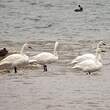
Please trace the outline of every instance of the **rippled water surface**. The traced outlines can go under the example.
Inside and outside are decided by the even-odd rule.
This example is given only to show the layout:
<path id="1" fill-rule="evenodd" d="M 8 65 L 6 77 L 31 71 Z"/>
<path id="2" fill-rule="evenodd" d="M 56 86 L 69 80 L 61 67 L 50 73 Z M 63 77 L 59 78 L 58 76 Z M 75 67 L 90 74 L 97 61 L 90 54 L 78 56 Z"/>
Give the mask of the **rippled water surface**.
<path id="1" fill-rule="evenodd" d="M 6 47 L 9 51 L 11 53 L 19 52 L 21 47 L 23 43 L 28 42 L 33 48 L 32 50 L 26 49 L 25 52 L 30 56 L 37 54 L 44 51 L 49 52 L 53 52 L 54 44 L 56 40 L 59 42 L 58 50 L 59 61 L 53 64 L 48 64 L 48 72 L 43 72 L 43 67 L 37 67 L 29 65 L 23 68 L 19 68 L 17 74 L 14 74 L 13 69 L 9 74 L 6 70 L 4 73 L 0 67 L 0 110 L 74 110 L 110 110 L 110 56 L 110 37 L 109 39 L 110 31 L 110 0 L 77 0 L 79 1 L 71 0 L 0 0 L 0 48 Z M 103 68 L 99 71 L 96 72 L 91 75 L 86 75 L 86 73 L 72 69 L 70 63 L 72 59 L 79 55 L 90 52 L 95 53 L 96 44 L 100 41 L 98 40 L 103 40 L 107 45 L 103 48 L 107 51 L 102 54 L 103 62 Z M 74 10 L 79 3 L 84 7 L 84 11 L 80 13 L 75 13 Z"/>
<path id="2" fill-rule="evenodd" d="M 109 53 L 110 48 L 109 41 L 105 41 L 107 45 L 105 47 L 106 53 L 103 54 L 103 67 L 100 71 L 96 72 L 91 75 L 85 75 L 87 74 L 80 71 L 73 70 L 69 64 L 71 60 L 77 56 L 78 55 L 85 53 L 90 52 L 94 53 L 95 46 L 98 41 L 91 41 L 87 40 L 89 41 L 59 41 L 58 53 L 59 55 L 59 61 L 53 64 L 48 65 L 48 72 L 43 72 L 43 68 L 41 67 L 37 67 L 29 66 L 25 68 L 19 68 L 17 74 L 14 73 L 12 69 L 10 73 L 8 73 L 1 70 L 0 81 L 0 110 L 7 110 L 5 109 L 12 110 L 37 110 L 35 109 L 42 110 L 74 110 L 72 109 L 79 110 L 89 110 L 87 109 L 94 110 L 92 109 L 99 110 L 108 110 L 110 107 L 110 73 L 109 75 L 110 67 L 110 56 L 109 58 L 110 52 Z M 33 46 L 33 50 L 26 50 L 26 53 L 30 56 L 34 55 L 43 51 L 52 52 L 53 52 L 54 42 L 52 41 L 32 41 L 29 43 Z M 11 52 L 15 52 L 15 48 L 18 53 L 20 48 L 23 43 L 5 42 L 1 42 L 1 46 L 6 46 L 10 51 Z"/>
<path id="3" fill-rule="evenodd" d="M 76 0 L 78 1 L 72 0 L 0 0 L 0 40 L 8 39 L 13 40 L 18 40 L 23 41 L 27 39 L 28 37 L 28 40 L 32 40 L 45 39 L 45 40 L 50 39 L 50 38 L 55 40 L 60 38 L 63 39 L 71 39 L 69 38 L 76 39 L 88 39 L 109 38 L 110 32 L 110 21 L 109 23 L 110 17 L 110 1 L 108 0 L 91 0 L 93 1 L 87 0 Z M 74 12 L 74 9 L 76 9 L 78 4 L 80 4 L 83 6 L 84 10 L 83 12 L 79 12 L 79 13 Z"/>

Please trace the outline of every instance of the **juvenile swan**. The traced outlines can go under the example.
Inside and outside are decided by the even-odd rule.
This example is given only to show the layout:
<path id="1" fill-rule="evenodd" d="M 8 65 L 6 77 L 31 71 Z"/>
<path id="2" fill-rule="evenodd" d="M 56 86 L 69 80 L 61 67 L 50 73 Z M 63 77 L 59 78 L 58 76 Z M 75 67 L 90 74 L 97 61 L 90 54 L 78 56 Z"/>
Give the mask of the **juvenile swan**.
<path id="1" fill-rule="evenodd" d="M 100 70 L 102 68 L 102 64 L 101 61 L 98 60 L 101 58 L 101 54 L 100 56 L 101 52 L 105 52 L 103 51 L 99 48 L 97 50 L 96 58 L 94 59 L 87 59 L 79 63 L 75 64 L 72 68 L 76 69 L 80 69 L 81 70 L 88 73 L 88 74 L 92 74 L 90 73 L 93 72 Z"/>
<path id="2" fill-rule="evenodd" d="M 57 61 L 58 59 L 58 55 L 56 50 L 58 46 L 58 42 L 56 42 L 55 45 L 54 49 L 54 53 L 53 54 L 48 52 L 43 52 L 30 58 L 30 60 L 31 58 L 30 63 L 34 63 L 34 62 L 38 64 L 43 65 L 44 71 L 47 71 L 47 64 L 53 63 Z"/>
<path id="3" fill-rule="evenodd" d="M 14 67 L 14 72 L 17 73 L 17 66 L 20 65 L 24 65 L 29 63 L 29 57 L 28 56 L 24 54 L 24 48 L 26 47 L 31 48 L 26 42 L 22 47 L 20 53 L 21 54 L 13 54 L 8 56 L 2 60 L 0 62 L 0 66 L 3 65 L 10 65 L 13 69 Z"/>
<path id="4" fill-rule="evenodd" d="M 102 45 L 107 45 L 102 41 L 101 41 L 97 44 L 96 53 L 95 55 L 90 53 L 81 55 L 82 56 L 77 56 L 76 58 L 72 60 L 71 64 L 73 64 L 73 65 L 81 62 L 88 59 L 96 59 L 96 57 L 98 50 Z M 99 62 L 101 59 L 101 57 L 99 57 Z"/>

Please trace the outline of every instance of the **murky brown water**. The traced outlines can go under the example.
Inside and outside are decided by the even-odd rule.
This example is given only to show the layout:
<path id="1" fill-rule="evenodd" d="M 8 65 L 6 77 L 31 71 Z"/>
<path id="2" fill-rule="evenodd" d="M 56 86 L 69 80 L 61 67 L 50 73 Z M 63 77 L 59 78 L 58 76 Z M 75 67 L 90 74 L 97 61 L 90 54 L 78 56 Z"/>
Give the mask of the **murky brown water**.
<path id="1" fill-rule="evenodd" d="M 1 71 L 0 80 L 0 110 L 33 110 L 74 110 L 72 109 L 79 110 L 109 110 L 110 106 L 110 67 L 110 56 L 109 58 L 110 52 L 109 53 L 110 48 L 109 41 L 105 40 L 106 44 L 107 44 L 105 48 L 107 52 L 103 54 L 103 61 L 104 65 L 101 71 L 95 73 L 91 75 L 87 75 L 84 73 L 80 71 L 73 70 L 70 65 L 68 65 L 69 62 L 78 55 L 83 53 L 90 52 L 94 53 L 95 46 L 98 41 L 82 41 L 84 40 L 76 41 L 65 41 L 59 40 L 58 55 L 59 53 L 59 61 L 53 64 L 49 65 L 48 66 L 48 72 L 44 73 L 42 68 L 29 67 L 25 68 L 21 68 L 19 69 L 17 74 L 14 74 L 13 69 L 10 74 L 6 72 L 2 73 Z M 40 40 L 42 41 L 31 41 L 30 44 L 33 45 L 33 50 L 28 50 L 26 53 L 30 56 L 40 52 L 45 51 L 52 52 L 53 50 L 54 45 L 54 41 L 44 41 Z M 11 42 L 0 42 L 0 47 L 6 46 L 11 52 L 19 52 L 22 43 L 16 42 L 17 43 Z"/>

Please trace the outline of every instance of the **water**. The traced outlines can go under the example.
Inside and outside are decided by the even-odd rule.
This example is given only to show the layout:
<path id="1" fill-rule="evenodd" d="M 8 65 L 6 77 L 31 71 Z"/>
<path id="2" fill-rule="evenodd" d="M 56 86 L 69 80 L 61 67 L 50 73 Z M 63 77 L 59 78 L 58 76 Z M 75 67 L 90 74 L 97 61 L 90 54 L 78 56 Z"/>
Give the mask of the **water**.
<path id="1" fill-rule="evenodd" d="M 27 39 L 29 40 L 27 41 L 34 40 L 43 39 L 47 40 L 51 38 L 51 40 L 62 39 L 68 38 L 68 39 L 72 38 L 73 39 L 99 39 L 104 38 L 108 39 L 109 38 L 110 30 L 110 21 L 109 23 L 110 15 L 110 1 L 108 0 L 94 0 L 90 1 L 88 0 L 84 1 L 80 0 L 74 1 L 76 0 L 53 0 L 55 1 L 47 0 L 0 0 L 0 37 L 1 35 L 0 40 L 16 40 L 23 41 Z M 83 6 L 84 10 L 83 12 L 79 13 L 74 12 L 74 9 L 76 9 L 78 4 L 80 4 Z"/>
<path id="2" fill-rule="evenodd" d="M 94 0 L 90 1 L 78 0 L 77 1 L 71 0 L 53 0 L 55 1 L 47 0 L 0 0 L 0 48 L 6 47 L 9 51 L 11 53 L 19 52 L 21 47 L 24 42 L 28 42 L 32 45 L 33 49 L 31 50 L 26 50 L 26 53 L 30 56 L 37 54 L 44 51 L 53 52 L 54 44 L 56 40 L 59 42 L 58 52 L 59 56 L 59 61 L 53 64 L 48 65 L 48 72 L 44 74 L 42 67 L 34 67 L 30 66 L 23 68 L 19 68 L 17 74 L 14 74 L 13 70 L 11 70 L 11 73 L 4 72 L 0 72 L 0 110 L 49 110 L 105 110 L 109 110 L 110 106 L 110 69 L 110 50 L 110 41 L 109 37 L 110 31 L 110 21 L 109 23 L 110 15 L 110 0 Z M 96 44 L 99 40 L 103 40 L 107 44 L 105 47 L 106 53 L 102 54 L 103 60 L 103 67 L 100 71 L 96 72 L 91 75 L 86 75 L 86 73 L 72 69 L 70 65 L 68 65 L 70 61 L 78 55 L 90 52 L 95 53 Z M 84 8 L 84 11 L 80 13 L 75 13 L 73 9 L 77 8 L 77 4 L 81 4 Z"/>

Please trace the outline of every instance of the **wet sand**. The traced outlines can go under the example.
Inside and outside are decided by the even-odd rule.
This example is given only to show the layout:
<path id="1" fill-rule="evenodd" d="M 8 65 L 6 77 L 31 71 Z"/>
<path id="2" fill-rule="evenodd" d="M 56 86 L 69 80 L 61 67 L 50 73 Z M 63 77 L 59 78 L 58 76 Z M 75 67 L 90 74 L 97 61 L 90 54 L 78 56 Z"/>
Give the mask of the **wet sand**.
<path id="1" fill-rule="evenodd" d="M 14 73 L 12 69 L 10 73 L 5 72 L 0 74 L 0 110 L 34 110 L 74 110 L 72 109 L 79 110 L 109 110 L 110 106 L 110 67 L 110 56 L 109 58 L 110 52 L 109 53 L 110 48 L 109 41 L 107 40 L 103 40 L 105 41 L 107 45 L 105 47 L 106 53 L 102 54 L 103 59 L 103 63 L 104 65 L 101 71 L 96 72 L 91 75 L 86 75 L 86 73 L 72 69 L 70 65 L 68 65 L 70 61 L 78 55 L 85 53 L 90 52 L 94 53 L 95 51 L 96 44 L 99 40 L 89 41 L 91 40 L 85 41 L 81 40 L 77 41 L 65 41 L 59 40 L 58 55 L 59 53 L 59 61 L 53 64 L 48 65 L 48 72 L 43 72 L 43 71 L 42 67 L 38 68 L 26 67 L 28 68 L 21 68 L 19 69 L 17 74 Z M 33 50 L 26 50 L 26 52 L 29 56 L 34 55 L 43 51 L 52 52 L 53 52 L 54 43 L 56 42 L 52 41 L 44 41 L 40 40 L 42 41 L 31 41 L 30 44 L 33 45 Z M 8 48 L 11 52 L 19 52 L 22 43 L 16 42 L 1 42 L 0 48 L 4 46 Z"/>

